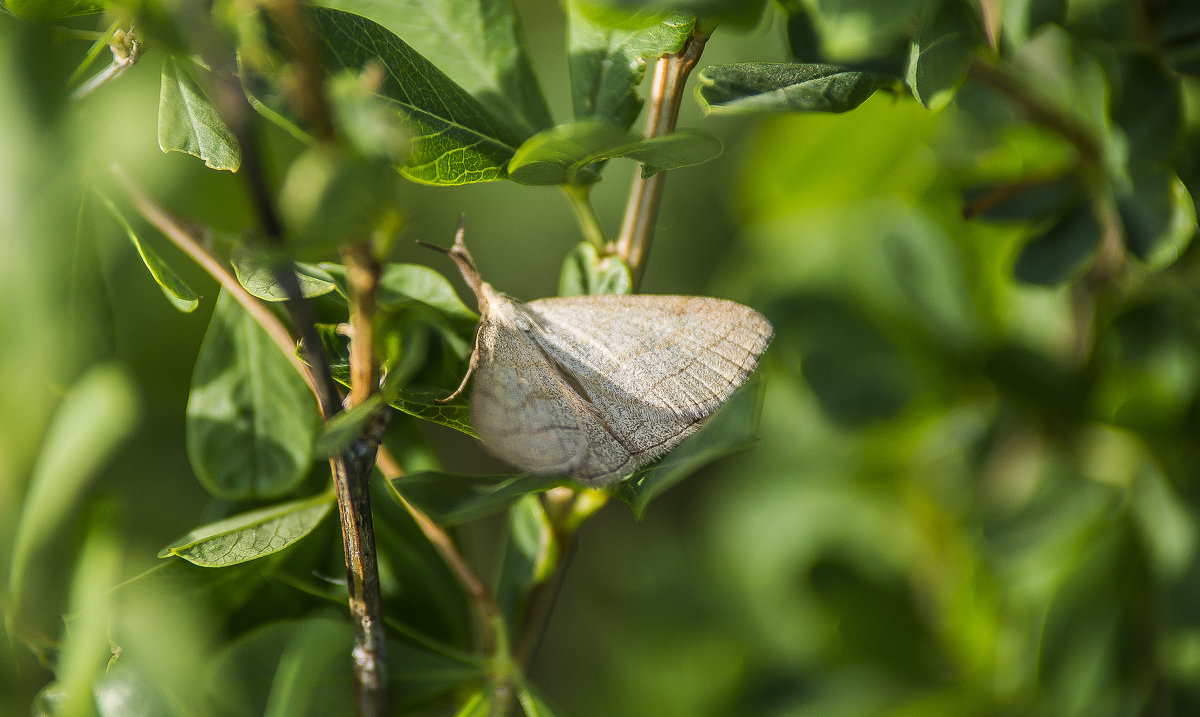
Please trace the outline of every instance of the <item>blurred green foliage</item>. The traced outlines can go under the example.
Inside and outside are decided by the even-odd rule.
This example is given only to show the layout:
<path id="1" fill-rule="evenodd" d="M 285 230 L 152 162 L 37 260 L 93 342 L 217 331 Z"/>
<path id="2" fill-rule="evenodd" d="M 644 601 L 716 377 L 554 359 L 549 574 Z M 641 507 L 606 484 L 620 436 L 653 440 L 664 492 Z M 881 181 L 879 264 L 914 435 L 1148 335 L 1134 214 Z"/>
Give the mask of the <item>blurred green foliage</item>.
<path id="1" fill-rule="evenodd" d="M 569 715 L 1185 715 L 1200 712 L 1200 470 L 1200 334 L 1196 232 L 1200 9 L 1117 0 L 1000 3 L 785 0 L 751 31 L 717 26 L 701 62 L 699 97 L 717 117 L 686 106 L 681 124 L 721 136 L 727 151 L 709 164 L 671 172 L 645 289 L 732 297 L 764 310 L 777 329 L 757 382 L 736 396 L 701 443 L 676 452 L 618 491 L 635 510 L 616 501 L 584 524 L 561 598 L 528 677 L 527 706 Z M 93 4 L 8 2 L 0 30 L 0 306 L 8 339 L 0 350 L 0 600 L 7 639 L 0 657 L 0 714 L 348 714 L 353 708 L 342 550 L 320 456 L 307 462 L 311 422 L 293 385 L 286 408 L 253 391 L 231 391 L 246 403 L 213 405 L 238 417 L 276 415 L 291 455 L 283 474 L 257 485 L 272 465 L 213 444 L 188 460 L 189 387 L 211 367 L 218 328 L 245 326 L 236 345 L 265 343 L 223 304 L 211 331 L 218 286 L 132 213 L 117 221 L 103 197 L 120 198 L 107 167 L 116 161 L 169 208 L 206 226 L 247 277 L 255 227 L 240 176 L 203 168 L 210 146 L 232 167 L 228 132 L 198 94 L 209 69 L 189 60 L 174 5 L 147 3 L 138 17 L 144 55 L 115 80 L 72 100 L 89 43 L 123 15 L 71 17 Z M 426 15 L 343 0 L 317 12 L 329 48 L 350 148 L 332 157 L 305 146 L 307 127 L 289 111 L 257 26 L 219 2 L 218 27 L 241 42 L 268 166 L 304 260 L 336 260 L 337 229 L 374 227 L 396 261 L 385 271 L 378 328 L 399 384 L 386 397 L 399 410 L 384 440 L 411 475 L 374 488 L 395 707 L 397 714 L 446 714 L 487 703 L 465 595 L 396 497 L 404 495 L 450 526 L 514 622 L 525 594 L 561 559 L 537 493 L 559 481 L 505 475 L 468 443 L 463 405 L 433 402 L 456 384 L 470 340 L 471 312 L 449 293 L 443 258 L 409 246 L 409 237 L 445 244 L 463 210 L 486 278 L 523 298 L 553 293 L 560 276 L 569 291 L 626 290 L 628 268 L 602 264 L 558 195 L 512 182 L 428 188 L 398 178 L 453 185 L 505 177 L 514 155 L 566 151 L 546 138 L 576 135 L 598 116 L 633 123 L 644 57 L 678 48 L 690 15 L 751 26 L 761 3 L 663 2 L 651 21 L 618 2 L 499 3 L 489 25 L 457 2 Z M 615 231 L 630 165 L 618 159 L 578 168 L 609 180 L 588 189 L 600 223 Z M 321 321 L 344 321 L 345 269 L 327 264 L 303 268 Z M 201 301 L 194 313 L 178 313 L 156 284 L 166 272 Z M 388 71 L 376 94 L 346 81 L 377 54 Z M 680 483 L 708 459 L 742 448 L 761 398 L 761 441 Z M 449 52 L 435 20 L 456 17 L 465 52 Z M 161 131 L 163 116 L 197 119 L 194 134 Z M 504 43 L 519 16 L 529 48 Z M 242 365 L 243 385 L 277 360 Z M 611 157 L 587 147 L 560 164 Z M 345 342 L 330 327 L 327 347 L 344 358 Z M 416 139 L 411 153 L 396 150 L 401 129 Z M 287 503 L 250 501 L 286 491 Z"/>

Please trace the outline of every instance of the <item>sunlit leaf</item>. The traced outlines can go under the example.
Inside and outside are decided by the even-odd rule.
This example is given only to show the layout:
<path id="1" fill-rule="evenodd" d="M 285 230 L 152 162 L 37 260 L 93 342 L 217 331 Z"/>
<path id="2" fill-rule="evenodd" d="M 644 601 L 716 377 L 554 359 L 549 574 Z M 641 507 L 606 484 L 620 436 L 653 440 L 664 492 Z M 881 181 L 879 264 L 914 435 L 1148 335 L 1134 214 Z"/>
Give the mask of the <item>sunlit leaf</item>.
<path id="1" fill-rule="evenodd" d="M 276 302 L 284 301 L 288 298 L 283 288 L 277 280 L 273 269 L 264 257 L 244 248 L 235 252 L 231 262 L 238 280 L 249 293 L 262 300 Z M 298 263 L 293 267 L 303 297 L 309 298 L 324 295 L 338 288 L 331 277 L 319 267 L 308 264 Z"/>
<path id="2" fill-rule="evenodd" d="M 257 559 L 281 551 L 310 533 L 317 524 L 328 514 L 334 504 L 334 495 L 328 493 L 313 497 L 281 504 L 232 516 L 219 521 L 198 527 L 160 551 L 158 557 L 179 557 L 201 567 L 225 567 Z"/>
<path id="3" fill-rule="evenodd" d="M 393 32 L 472 96 L 486 104 L 495 117 L 510 127 L 513 134 L 527 136 L 552 124 L 549 112 L 531 67 L 521 36 L 521 27 L 510 0 L 442 0 L 438 2 L 419 0 L 323 0 L 318 4 L 368 17 Z"/>
<path id="4" fill-rule="evenodd" d="M 187 409 L 187 447 L 190 460 L 200 482 L 213 494 L 228 499 L 270 498 L 294 489 L 308 472 L 317 417 L 314 398 L 286 355 L 228 293 L 221 292 L 196 362 Z"/>
<path id="5" fill-rule="evenodd" d="M 699 97 L 707 112 L 720 113 L 805 112 L 845 112 L 858 106 L 882 85 L 881 80 L 870 74 L 835 65 L 774 63 L 743 63 L 707 66 L 699 71 Z"/>
<path id="6" fill-rule="evenodd" d="M 358 71 L 369 61 L 380 59 L 387 71 L 379 94 L 394 103 L 408 121 L 413 140 L 412 151 L 400 169 L 410 179 L 429 184 L 456 185 L 504 178 L 504 169 L 515 148 L 526 138 L 492 116 L 489 109 L 388 29 L 366 18 L 340 11 L 316 7 L 309 14 L 322 41 L 326 61 L 332 68 Z"/>
<path id="7" fill-rule="evenodd" d="M 195 81 L 174 57 L 166 57 L 162 70 L 158 120 L 158 143 L 163 152 L 180 151 L 202 159 L 209 168 L 235 171 L 239 168 L 241 160 L 240 148 L 231 130 L 227 127 L 209 98 Z"/>

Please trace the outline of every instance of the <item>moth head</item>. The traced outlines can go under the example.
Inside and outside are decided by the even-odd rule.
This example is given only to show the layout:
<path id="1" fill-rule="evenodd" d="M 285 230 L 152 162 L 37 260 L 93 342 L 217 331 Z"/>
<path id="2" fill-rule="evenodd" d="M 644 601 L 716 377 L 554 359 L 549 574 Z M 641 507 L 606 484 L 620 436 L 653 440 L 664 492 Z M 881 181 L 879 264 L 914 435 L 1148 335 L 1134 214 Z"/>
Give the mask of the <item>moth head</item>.
<path id="1" fill-rule="evenodd" d="M 465 228 L 465 215 L 461 215 L 457 229 L 454 242 L 448 250 L 435 245 L 417 241 L 422 245 L 445 254 L 455 263 L 468 286 L 476 296 L 481 313 L 486 313 L 490 298 L 496 294 L 487 283 L 483 281 L 464 242 Z"/>

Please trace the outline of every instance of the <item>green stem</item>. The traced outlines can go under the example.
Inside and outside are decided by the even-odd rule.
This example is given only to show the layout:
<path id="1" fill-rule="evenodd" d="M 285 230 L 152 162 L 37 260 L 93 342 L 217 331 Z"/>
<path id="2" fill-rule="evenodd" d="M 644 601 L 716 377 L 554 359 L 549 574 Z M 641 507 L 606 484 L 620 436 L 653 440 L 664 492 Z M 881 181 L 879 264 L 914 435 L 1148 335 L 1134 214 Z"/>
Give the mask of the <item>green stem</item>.
<path id="1" fill-rule="evenodd" d="M 590 186 L 563 184 L 561 188 L 568 199 L 575 214 L 585 238 L 596 248 L 598 254 L 605 255 L 607 241 L 594 209 L 589 200 Z"/>

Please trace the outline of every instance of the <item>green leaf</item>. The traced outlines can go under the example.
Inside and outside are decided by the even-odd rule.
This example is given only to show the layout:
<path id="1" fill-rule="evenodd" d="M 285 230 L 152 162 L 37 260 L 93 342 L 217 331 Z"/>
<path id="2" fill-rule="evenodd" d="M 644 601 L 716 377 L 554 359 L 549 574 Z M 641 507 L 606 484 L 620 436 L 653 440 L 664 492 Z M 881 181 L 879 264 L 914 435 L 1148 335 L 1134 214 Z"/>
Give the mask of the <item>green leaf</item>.
<path id="1" fill-rule="evenodd" d="M 268 259 L 259 253 L 240 245 L 235 251 L 231 260 L 236 277 L 241 284 L 250 294 L 265 301 L 278 302 L 284 301 L 288 298 L 283 288 L 278 282 Z M 325 295 L 335 290 L 337 285 L 329 274 L 317 266 L 301 263 L 294 263 L 294 270 L 303 296 L 307 298 Z"/>
<path id="2" fill-rule="evenodd" d="M 635 473 L 630 479 L 618 485 L 615 494 L 630 505 L 638 519 L 642 518 L 649 503 L 668 489 L 712 462 L 745 449 L 757 441 L 764 389 L 761 380 L 752 378 L 747 384 L 738 389 L 718 411 L 694 434 L 656 463 Z"/>
<path id="3" fill-rule="evenodd" d="M 1037 29 L 1048 23 L 1062 23 L 1066 16 L 1067 0 L 1009 0 L 1001 6 L 1001 25 L 1003 29 L 1001 39 L 1005 47 L 1015 48 L 1025 44 Z"/>
<path id="4" fill-rule="evenodd" d="M 774 63 L 741 63 L 705 67 L 698 74 L 700 84 L 698 94 L 706 111 L 716 113 L 805 112 L 845 112 L 858 106 L 884 84 L 880 79 L 870 74 L 851 70 L 837 65 Z"/>
<path id="5" fill-rule="evenodd" d="M 791 323 L 784 335 L 795 341 L 805 382 L 812 391 L 822 410 L 834 422 L 848 428 L 863 428 L 894 418 L 919 392 L 918 380 L 913 367 L 879 326 L 879 322 L 854 303 L 838 295 L 819 294 L 794 296 L 779 311 Z"/>
<path id="6" fill-rule="evenodd" d="M 487 717 L 495 713 L 492 708 L 494 697 L 491 693 L 491 691 L 481 690 L 473 692 L 463 705 L 454 715 L 454 717 Z"/>
<path id="7" fill-rule="evenodd" d="M 162 68 L 158 120 L 158 143 L 163 152 L 180 151 L 201 159 L 212 169 L 235 171 L 239 168 L 241 159 L 240 148 L 232 132 L 225 124 L 211 101 L 187 71 L 182 68 L 174 57 L 167 57 Z"/>
<path id="8" fill-rule="evenodd" d="M 367 426 L 377 418 L 377 414 L 383 404 L 383 397 L 377 393 L 371 395 L 367 400 L 351 409 L 341 412 L 320 425 L 314 445 L 314 453 L 321 456 L 335 456 L 343 452 L 362 436 Z"/>
<path id="9" fill-rule="evenodd" d="M 399 263 L 391 263 L 382 268 L 378 286 L 378 300 L 381 310 L 393 310 L 412 302 L 418 302 L 450 317 L 477 321 L 478 315 L 464 304 L 446 277 L 432 268 L 423 265 Z M 329 263 L 321 263 L 317 267 L 332 277 L 342 295 L 348 298 L 349 292 L 345 266 Z"/>
<path id="10" fill-rule="evenodd" d="M 719 24 L 745 29 L 752 28 L 760 19 L 766 6 L 766 0 L 578 0 L 578 4 L 582 6 L 593 21 L 603 26 L 623 28 L 651 13 L 663 14 L 673 12 L 690 14 L 703 21 L 706 27 L 713 27 Z"/>
<path id="11" fill-rule="evenodd" d="M 394 479 L 390 483 L 396 490 L 442 526 L 450 526 L 469 522 L 505 509 L 523 495 L 542 492 L 556 486 L 568 484 L 568 480 L 560 476 L 517 475 L 513 476 L 451 474 L 438 472 L 413 473 Z"/>
<path id="12" fill-rule="evenodd" d="M 201 567 L 226 567 L 254 560 L 283 550 L 310 533 L 330 511 L 335 501 L 332 493 L 324 493 L 313 497 L 280 504 L 239 514 L 196 528 L 158 553 L 159 558 L 177 556 Z"/>
<path id="13" fill-rule="evenodd" d="M 983 45 L 984 40 L 976 10 L 967 3 L 952 1 L 932 6 L 924 15 L 912 40 L 906 81 L 914 97 L 927 109 L 938 110 L 948 104 L 958 86 L 962 83 L 972 56 L 976 49 Z"/>
<path id="14" fill-rule="evenodd" d="M 629 128 L 640 112 L 642 101 L 636 90 L 650 65 L 663 55 L 680 51 L 694 29 L 695 17 L 680 13 L 658 15 L 646 12 L 628 11 L 620 13 L 621 23 L 613 22 L 611 10 L 608 17 L 597 17 L 597 11 L 587 3 L 571 0 L 568 4 L 568 51 L 575 119 L 595 118 L 610 121 L 622 128 Z"/>
<path id="15" fill-rule="evenodd" d="M 322 40 L 324 56 L 331 69 L 359 71 L 369 61 L 380 59 L 387 70 L 380 94 L 394 103 L 408 121 L 413 137 L 412 151 L 401 170 L 410 179 L 427 184 L 456 185 L 500 179 L 515 148 L 526 138 L 495 118 L 485 104 L 473 97 L 388 29 L 368 19 L 336 10 L 314 7 L 309 14 L 316 31 Z"/>
<path id="16" fill-rule="evenodd" d="M 110 3 L 106 0 L 5 0 L 2 7 L 14 16 L 28 20 L 44 21 L 97 13 L 104 11 Z"/>
<path id="17" fill-rule="evenodd" d="M 496 588 L 496 599 L 513 633 L 520 629 L 520 620 L 523 615 L 524 601 L 530 590 L 550 577 L 557 562 L 559 552 L 553 529 L 540 499 L 535 494 L 526 494 L 518 499 L 509 510 L 506 540 L 502 556 L 499 581 Z"/>
<path id="18" fill-rule="evenodd" d="M 594 245 L 589 242 L 581 242 L 568 254 L 563 263 L 559 281 L 559 296 L 568 296 L 611 294 L 629 294 L 633 290 L 628 266 L 618 257 L 614 255 L 599 256 Z"/>
<path id="19" fill-rule="evenodd" d="M 650 139 L 641 139 L 610 122 L 589 120 L 546 130 L 532 137 L 518 148 L 508 166 L 509 177 L 522 184 L 543 185 L 566 184 L 578 185 L 594 183 L 600 177 L 588 165 L 611 158 L 629 158 L 643 163 L 642 176 L 647 177 L 664 170 L 698 164 L 719 156 L 722 144 L 716 138 L 696 132 L 683 131 Z"/>
<path id="20" fill-rule="evenodd" d="M 222 291 L 197 358 L 187 410 L 187 449 L 194 471 L 204 487 L 216 496 L 232 500 L 272 498 L 294 489 L 308 472 L 317 417 L 315 402 L 308 388 L 291 363 L 261 327 L 226 292 Z"/>
<path id="21" fill-rule="evenodd" d="M 1113 119 L 1125 133 L 1130 163 L 1135 166 L 1155 165 L 1169 162 L 1178 146 L 1184 124 L 1184 112 L 1179 79 L 1157 56 L 1145 51 L 1125 53 L 1120 59 L 1110 112 Z"/>
<path id="22" fill-rule="evenodd" d="M 882 48 L 892 47 L 899 41 L 907 38 L 913 27 L 918 23 L 922 10 L 929 4 L 928 0 L 856 0 L 850 3 L 843 0 L 810 0 L 816 9 L 815 17 L 819 26 L 825 56 L 840 61 L 849 61 L 877 56 Z"/>
<path id="23" fill-rule="evenodd" d="M 61 715 L 90 714 L 93 707 L 91 687 L 105 672 L 109 656 L 114 600 L 110 588 L 120 580 L 122 553 L 116 537 L 111 531 L 112 505 L 106 502 L 88 516 L 88 531 L 79 556 L 71 586 L 67 625 L 57 658 L 55 674 L 64 692 L 65 700 Z"/>
<path id="24" fill-rule="evenodd" d="M 1174 262 L 1197 233 L 1197 221 L 1194 201 L 1180 180 L 1164 170 L 1144 177 L 1136 178 L 1131 191 L 1117 198 L 1118 213 L 1124 228 L 1126 245 L 1133 254 L 1153 268 L 1160 269 Z"/>
<path id="25" fill-rule="evenodd" d="M 1050 286 L 1060 283 L 1079 273 L 1090 261 L 1100 244 L 1102 230 L 1090 203 L 1084 202 L 1073 209 L 1047 229 L 1034 237 L 1024 245 L 1015 263 L 1014 274 L 1017 279 L 1028 283 Z"/>
<path id="26" fill-rule="evenodd" d="M 324 255 L 347 239 L 367 238 L 394 210 L 397 193 L 401 180 L 388 162 L 378 157 L 358 155 L 330 145 L 319 144 L 306 150 L 290 164 L 279 194 L 279 210 L 293 239 L 301 243 L 306 255 Z"/>
<path id="27" fill-rule="evenodd" d="M 788 48 L 793 61 L 804 63 L 815 63 L 822 59 L 820 48 L 821 40 L 818 33 L 811 7 L 800 0 L 780 0 L 779 5 L 786 15 Z"/>
<path id="28" fill-rule="evenodd" d="M 101 199 L 109 211 L 125 231 L 127 237 L 138 252 L 145 265 L 169 302 L 178 310 L 184 313 L 190 313 L 200 304 L 197 295 L 152 248 L 142 243 L 125 217 L 108 197 L 101 195 Z"/>
<path id="29" fill-rule="evenodd" d="M 134 429 L 138 413 L 133 384 L 125 372 L 114 364 L 102 364 L 91 369 L 78 379 L 56 410 L 46 431 L 29 478 L 29 486 L 23 502 L 13 539 L 8 581 L 10 601 L 7 611 L 9 619 L 15 618 L 25 586 L 25 576 L 31 561 L 47 539 L 67 529 L 67 518 L 71 510 L 87 494 L 86 487 Z"/>
<path id="30" fill-rule="evenodd" d="M 644 139 L 631 146 L 612 151 L 612 156 L 635 160 L 642 163 L 641 177 L 647 178 L 662 171 L 701 164 L 719 157 L 723 149 L 722 143 L 716 138 L 703 133 L 686 130 L 679 130 L 668 135 Z"/>
<path id="31" fill-rule="evenodd" d="M 433 3 L 422 0 L 322 0 L 318 4 L 368 17 L 393 32 L 471 95 L 487 106 L 496 119 L 503 122 L 515 136 L 527 136 L 552 124 L 549 111 L 521 40 L 520 23 L 510 0 L 443 0 Z"/>
<path id="32" fill-rule="evenodd" d="M 518 692 L 517 698 L 523 712 L 526 717 L 555 717 L 556 712 L 550 708 L 543 698 L 521 679 L 519 683 L 520 688 Z"/>

